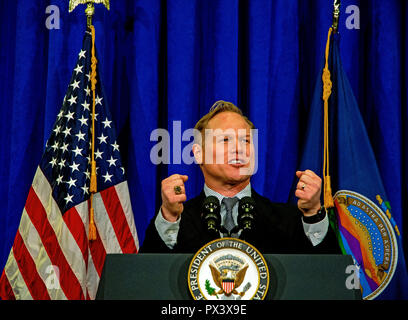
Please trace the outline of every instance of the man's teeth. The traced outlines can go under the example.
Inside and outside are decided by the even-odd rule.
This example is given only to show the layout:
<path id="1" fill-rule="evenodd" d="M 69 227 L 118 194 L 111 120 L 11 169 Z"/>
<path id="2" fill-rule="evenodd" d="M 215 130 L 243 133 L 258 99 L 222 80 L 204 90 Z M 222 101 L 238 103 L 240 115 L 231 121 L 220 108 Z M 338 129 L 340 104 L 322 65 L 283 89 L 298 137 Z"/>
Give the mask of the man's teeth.
<path id="1" fill-rule="evenodd" d="M 238 159 L 233 159 L 235 160 L 232 160 L 228 163 L 233 164 L 242 164 L 243 162 L 242 161 Z"/>

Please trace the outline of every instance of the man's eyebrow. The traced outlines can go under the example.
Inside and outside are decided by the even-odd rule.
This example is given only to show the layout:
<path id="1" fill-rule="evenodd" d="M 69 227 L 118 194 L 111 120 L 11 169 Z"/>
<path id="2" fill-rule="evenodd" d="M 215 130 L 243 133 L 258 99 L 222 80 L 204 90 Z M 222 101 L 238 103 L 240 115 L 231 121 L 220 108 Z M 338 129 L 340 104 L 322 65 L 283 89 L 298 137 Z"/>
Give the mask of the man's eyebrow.
<path id="1" fill-rule="evenodd" d="M 235 133 L 227 132 L 216 132 L 215 131 L 214 136 L 233 136 L 237 135 Z"/>
<path id="2" fill-rule="evenodd" d="M 246 133 L 245 135 L 241 135 L 236 133 L 226 132 L 216 132 L 215 131 L 214 136 L 218 137 L 222 137 L 226 136 L 230 137 L 230 136 L 247 137 L 251 137 L 251 133 Z"/>

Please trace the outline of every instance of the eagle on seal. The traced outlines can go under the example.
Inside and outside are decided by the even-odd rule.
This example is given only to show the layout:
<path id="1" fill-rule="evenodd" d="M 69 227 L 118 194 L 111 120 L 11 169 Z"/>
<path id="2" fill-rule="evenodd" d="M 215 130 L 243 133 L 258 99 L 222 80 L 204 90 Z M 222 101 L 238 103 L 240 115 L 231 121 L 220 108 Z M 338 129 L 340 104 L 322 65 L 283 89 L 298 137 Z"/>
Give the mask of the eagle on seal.
<path id="1" fill-rule="evenodd" d="M 210 267 L 213 280 L 216 285 L 216 286 L 221 289 L 213 295 L 224 294 L 229 297 L 232 294 L 238 295 L 242 297 L 243 296 L 245 295 L 245 291 L 239 293 L 236 289 L 237 288 L 241 285 L 244 280 L 248 266 L 246 263 L 236 274 L 234 279 L 227 279 L 231 282 L 233 281 L 233 286 L 232 290 L 225 290 L 223 284 L 225 281 L 221 275 L 221 273 L 217 268 L 217 267 L 211 264 L 209 264 L 209 268 Z"/>

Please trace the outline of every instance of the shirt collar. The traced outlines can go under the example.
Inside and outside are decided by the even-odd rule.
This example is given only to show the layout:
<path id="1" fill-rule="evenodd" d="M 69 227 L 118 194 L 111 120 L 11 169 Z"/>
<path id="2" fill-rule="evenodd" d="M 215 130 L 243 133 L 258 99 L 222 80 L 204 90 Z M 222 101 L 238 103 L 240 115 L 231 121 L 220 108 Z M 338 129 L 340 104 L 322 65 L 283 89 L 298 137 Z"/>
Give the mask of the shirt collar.
<path id="1" fill-rule="evenodd" d="M 221 204 L 223 198 L 226 197 L 211 189 L 205 184 L 204 185 L 204 192 L 206 197 L 210 196 L 214 196 L 217 197 Z M 251 197 L 251 183 L 249 183 L 245 188 L 233 196 L 240 198 L 238 199 L 240 199 L 246 196 Z"/>

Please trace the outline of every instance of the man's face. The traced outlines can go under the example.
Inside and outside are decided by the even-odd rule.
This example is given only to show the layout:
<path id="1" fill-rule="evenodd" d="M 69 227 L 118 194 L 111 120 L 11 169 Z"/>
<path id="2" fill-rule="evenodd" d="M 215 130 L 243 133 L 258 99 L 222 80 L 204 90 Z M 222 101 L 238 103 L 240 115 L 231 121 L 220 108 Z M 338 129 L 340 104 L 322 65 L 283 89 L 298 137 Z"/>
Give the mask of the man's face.
<path id="1" fill-rule="evenodd" d="M 202 158 L 201 167 L 207 184 L 209 181 L 212 185 L 217 184 L 227 184 L 232 185 L 244 182 L 248 182 L 253 172 L 254 158 L 254 147 L 251 134 L 251 129 L 249 125 L 241 115 L 233 112 L 221 112 L 209 121 L 205 133 L 205 141 L 203 141 Z"/>

